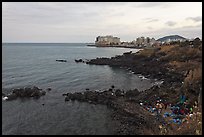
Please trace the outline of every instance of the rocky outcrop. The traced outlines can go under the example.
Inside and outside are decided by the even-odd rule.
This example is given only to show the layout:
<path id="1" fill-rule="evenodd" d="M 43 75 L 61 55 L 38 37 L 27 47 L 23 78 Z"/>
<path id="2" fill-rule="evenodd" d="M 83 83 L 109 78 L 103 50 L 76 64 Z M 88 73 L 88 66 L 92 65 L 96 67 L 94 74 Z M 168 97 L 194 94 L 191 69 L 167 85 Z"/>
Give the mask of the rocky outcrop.
<path id="1" fill-rule="evenodd" d="M 84 61 L 81 59 L 75 59 L 76 64 L 77 63 L 82 62 Z"/>
<path id="2" fill-rule="evenodd" d="M 158 129 L 159 122 L 155 119 L 155 117 L 149 114 L 140 107 L 139 103 L 141 98 L 142 99 L 149 98 L 153 96 L 154 96 L 155 92 L 158 91 L 159 86 L 155 86 L 145 92 L 139 92 L 137 89 L 125 91 L 120 89 L 116 89 L 114 88 L 116 87 L 112 86 L 108 89 L 100 92 L 88 90 L 87 90 L 83 92 L 67 93 L 62 95 L 65 96 L 65 101 L 74 101 L 85 102 L 93 104 L 100 104 L 105 105 L 113 110 L 111 117 L 118 122 L 120 122 L 113 128 L 116 128 L 115 134 L 120 135 L 135 135 L 152 134 L 156 134 L 159 132 Z M 148 129 L 148 133 L 144 133 L 147 131 Z M 153 92 L 153 94 L 149 93 Z"/>
<path id="3" fill-rule="evenodd" d="M 47 91 L 51 91 L 51 88 L 47 88 Z"/>
<path id="4" fill-rule="evenodd" d="M 55 61 L 62 62 L 67 62 L 67 60 L 59 59 L 58 59 Z"/>
<path id="5" fill-rule="evenodd" d="M 75 59 L 75 62 L 78 63 L 86 63 L 90 60 L 84 59 L 86 60 L 80 59 Z"/>
<path id="6" fill-rule="evenodd" d="M 88 90 L 84 92 L 79 92 L 71 93 L 63 94 L 65 97 L 66 95 L 65 100 L 66 101 L 72 100 L 72 101 L 76 100 L 82 102 L 87 102 L 95 104 L 106 104 L 106 105 L 111 101 L 115 99 L 116 97 L 115 93 L 111 91 L 103 91 L 103 92 L 89 91 Z"/>
<path id="7" fill-rule="evenodd" d="M 5 100 L 13 100 L 19 98 L 26 98 L 24 97 L 28 98 L 32 97 L 37 99 L 42 96 L 46 94 L 46 92 L 41 89 L 37 88 L 39 87 L 34 86 L 33 88 L 27 88 L 29 87 L 23 88 L 17 88 L 12 90 L 11 93 L 7 94 L 9 95 L 3 95 L 8 98 Z"/>
<path id="8" fill-rule="evenodd" d="M 154 49 L 153 52 L 156 52 L 153 54 L 148 56 L 142 55 L 138 53 L 127 52 L 122 55 L 118 55 L 114 57 L 108 58 L 103 57 L 101 58 L 92 59 L 86 62 L 86 64 L 95 65 L 108 65 L 112 67 L 116 67 L 125 68 L 135 74 L 140 74 L 147 78 L 157 79 L 160 80 L 162 79 L 168 83 L 178 83 L 180 84 L 179 87 L 184 79 L 184 75 L 181 73 L 177 71 L 171 71 L 167 66 L 168 63 L 164 61 L 160 61 L 159 58 L 163 55 L 160 55 L 160 53 L 161 52 L 156 51 L 160 49 Z M 157 54 L 156 54 L 157 52 L 159 53 Z"/>
<path id="9" fill-rule="evenodd" d="M 113 110 L 111 116 L 114 120 L 118 122 L 114 128 L 116 129 L 115 134 L 120 135 L 156 135 L 160 134 L 160 130 L 158 126 L 162 124 L 162 116 L 158 119 L 155 115 L 151 113 L 139 105 L 141 105 L 140 102 L 147 103 L 150 105 L 154 105 L 156 100 L 161 99 L 171 104 L 177 104 L 179 97 L 179 93 L 175 89 L 171 89 L 166 85 L 163 82 L 160 86 L 156 85 L 144 91 L 138 91 L 137 89 L 129 90 L 125 91 L 120 89 L 115 89 L 114 85 L 108 89 L 100 92 L 88 90 L 83 92 L 67 93 L 62 95 L 65 96 L 65 101 L 73 101 L 86 102 L 92 104 L 100 104 L 105 105 L 109 108 Z M 173 130 L 169 127 L 166 127 L 169 131 Z"/>

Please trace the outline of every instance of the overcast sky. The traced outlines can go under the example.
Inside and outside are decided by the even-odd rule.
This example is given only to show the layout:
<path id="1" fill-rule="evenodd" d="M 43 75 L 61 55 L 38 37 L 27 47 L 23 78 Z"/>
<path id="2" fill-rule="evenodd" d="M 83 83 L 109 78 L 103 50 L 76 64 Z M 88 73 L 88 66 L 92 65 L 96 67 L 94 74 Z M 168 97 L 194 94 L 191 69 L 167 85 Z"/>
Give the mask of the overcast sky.
<path id="1" fill-rule="evenodd" d="M 21 3 L 9 2 L 4 2 L 2 5 L 2 38 L 3 42 L 94 42 L 96 37 L 100 35 L 111 35 L 120 37 L 122 41 L 131 41 L 141 36 L 159 38 L 168 35 L 177 34 L 189 38 L 202 37 L 202 2 L 133 2 L 64 2 L 66 3 L 58 2 L 25 2 Z"/>

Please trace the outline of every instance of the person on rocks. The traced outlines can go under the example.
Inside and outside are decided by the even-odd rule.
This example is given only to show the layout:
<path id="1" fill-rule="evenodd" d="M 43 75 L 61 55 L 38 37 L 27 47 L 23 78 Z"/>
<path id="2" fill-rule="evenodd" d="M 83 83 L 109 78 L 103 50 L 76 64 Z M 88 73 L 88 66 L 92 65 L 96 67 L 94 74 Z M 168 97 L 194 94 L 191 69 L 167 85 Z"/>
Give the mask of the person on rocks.
<path id="1" fill-rule="evenodd" d="M 155 106 L 156 110 L 156 119 L 159 120 L 160 108 L 160 104 L 158 100 Z"/>
<path id="2" fill-rule="evenodd" d="M 158 109 L 158 113 L 161 113 L 162 111 L 162 107 L 163 109 L 164 104 L 158 101 L 157 100 L 156 107 L 157 111 Z"/>
<path id="3" fill-rule="evenodd" d="M 186 97 L 182 91 L 180 98 L 180 101 L 179 102 L 181 105 L 184 104 L 185 100 L 186 102 Z"/>

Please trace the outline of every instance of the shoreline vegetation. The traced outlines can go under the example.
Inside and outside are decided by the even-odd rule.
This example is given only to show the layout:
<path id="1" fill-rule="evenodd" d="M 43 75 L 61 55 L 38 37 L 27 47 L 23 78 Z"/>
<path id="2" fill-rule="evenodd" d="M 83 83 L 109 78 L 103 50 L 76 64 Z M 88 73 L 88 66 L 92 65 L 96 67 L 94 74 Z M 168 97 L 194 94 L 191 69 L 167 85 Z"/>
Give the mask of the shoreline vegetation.
<path id="1" fill-rule="evenodd" d="M 118 123 L 114 128 L 115 134 L 120 135 L 202 135 L 202 42 L 200 41 L 191 45 L 184 42 L 175 43 L 170 45 L 166 45 L 156 46 L 152 48 L 146 48 L 135 53 L 129 52 L 109 58 L 99 58 L 87 60 L 75 60 L 76 63 L 80 62 L 89 65 L 109 65 L 110 67 L 123 68 L 131 71 L 135 74 L 140 74 L 147 78 L 153 79 L 162 80 L 163 82 L 148 89 L 143 91 L 139 91 L 136 89 L 126 91 L 119 89 L 113 85 L 105 91 L 92 91 L 87 88 L 86 90 L 73 93 L 64 93 L 65 102 L 77 100 L 81 102 L 85 102 L 93 104 L 101 104 L 106 106 L 113 110 L 111 117 Z M 6 97 L 6 95 L 2 93 L 2 97 Z M 37 91 L 41 91 L 39 89 L 35 88 Z M 16 95 L 16 92 L 12 93 Z M 21 94 L 19 94 L 20 98 Z"/>

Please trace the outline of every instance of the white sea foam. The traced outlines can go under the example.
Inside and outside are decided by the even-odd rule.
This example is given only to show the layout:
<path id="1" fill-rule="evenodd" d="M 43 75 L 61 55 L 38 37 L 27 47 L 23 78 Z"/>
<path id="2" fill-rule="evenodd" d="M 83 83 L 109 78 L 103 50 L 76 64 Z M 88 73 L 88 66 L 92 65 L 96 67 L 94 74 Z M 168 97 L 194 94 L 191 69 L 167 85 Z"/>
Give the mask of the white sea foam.
<path id="1" fill-rule="evenodd" d="M 141 75 L 138 76 L 138 77 L 144 80 L 145 79 L 149 79 Z"/>
<path id="2" fill-rule="evenodd" d="M 1 99 L 6 100 L 9 98 L 6 96 Z"/>

